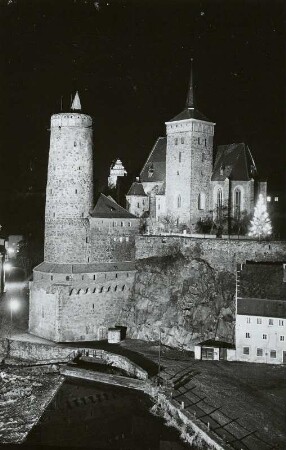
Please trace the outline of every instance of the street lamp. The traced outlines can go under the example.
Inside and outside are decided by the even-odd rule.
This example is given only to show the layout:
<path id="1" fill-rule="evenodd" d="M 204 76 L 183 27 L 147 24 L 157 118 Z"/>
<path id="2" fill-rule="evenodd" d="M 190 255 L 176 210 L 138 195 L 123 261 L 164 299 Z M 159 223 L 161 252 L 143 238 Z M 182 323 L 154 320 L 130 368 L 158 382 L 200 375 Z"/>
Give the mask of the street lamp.
<path id="1" fill-rule="evenodd" d="M 11 299 L 10 302 L 11 321 L 11 330 L 12 328 L 13 312 L 17 311 L 19 308 L 19 301 L 16 299 Z"/>

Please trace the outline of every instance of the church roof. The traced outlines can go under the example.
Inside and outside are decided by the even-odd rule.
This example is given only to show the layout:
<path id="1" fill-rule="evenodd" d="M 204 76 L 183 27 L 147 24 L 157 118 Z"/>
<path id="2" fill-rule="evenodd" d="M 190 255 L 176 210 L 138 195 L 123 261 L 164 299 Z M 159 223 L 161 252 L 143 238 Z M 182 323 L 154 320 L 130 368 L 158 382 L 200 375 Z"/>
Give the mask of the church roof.
<path id="1" fill-rule="evenodd" d="M 147 195 L 144 190 L 142 183 L 138 182 L 133 182 L 127 194 L 128 196 L 132 195 L 137 196 L 147 196 Z"/>
<path id="2" fill-rule="evenodd" d="M 141 182 L 152 182 L 165 181 L 166 173 L 166 155 L 167 137 L 159 137 L 156 142 L 152 149 L 150 154 L 140 174 L 140 178 Z"/>
<path id="3" fill-rule="evenodd" d="M 237 181 L 248 181 L 257 175 L 257 171 L 254 160 L 248 147 L 245 143 L 235 143 L 231 144 L 218 146 L 212 177 L 212 181 L 223 181 L 227 178 Z"/>
<path id="4" fill-rule="evenodd" d="M 125 209 L 116 203 L 115 200 L 109 198 L 101 193 L 95 206 L 91 213 L 91 217 L 98 218 L 128 218 L 133 219 L 138 218 L 130 213 Z"/>
<path id="5" fill-rule="evenodd" d="M 193 119 L 205 121 L 210 122 L 210 120 L 196 109 L 187 107 L 180 113 L 169 121 L 170 122 L 184 120 Z"/>

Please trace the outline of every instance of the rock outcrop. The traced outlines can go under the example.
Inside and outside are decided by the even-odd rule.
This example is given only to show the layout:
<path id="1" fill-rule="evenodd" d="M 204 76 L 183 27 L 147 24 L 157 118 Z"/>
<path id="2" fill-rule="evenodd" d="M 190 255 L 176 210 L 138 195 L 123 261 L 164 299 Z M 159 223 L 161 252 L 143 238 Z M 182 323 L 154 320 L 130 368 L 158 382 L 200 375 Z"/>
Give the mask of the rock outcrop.
<path id="1" fill-rule="evenodd" d="M 170 255 L 159 257 L 153 257 L 137 260 L 137 272 L 133 291 L 123 311 L 120 320 L 127 324 L 129 336 L 133 338 L 154 341 L 158 340 L 161 330 L 161 342 L 166 345 L 188 350 L 193 350 L 195 343 L 211 337 L 216 337 L 233 342 L 235 306 L 235 276 L 233 272 L 215 270 L 206 260 L 201 257 L 200 252 L 195 250 L 187 255 L 183 255 L 178 248 Z"/>

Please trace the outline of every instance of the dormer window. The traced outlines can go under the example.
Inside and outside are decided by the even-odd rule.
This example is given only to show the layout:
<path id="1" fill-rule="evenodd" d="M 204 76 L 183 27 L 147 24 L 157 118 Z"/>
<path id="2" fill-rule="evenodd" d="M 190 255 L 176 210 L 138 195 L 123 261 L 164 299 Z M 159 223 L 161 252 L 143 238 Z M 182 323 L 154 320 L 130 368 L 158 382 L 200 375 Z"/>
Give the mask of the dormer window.
<path id="1" fill-rule="evenodd" d="M 154 173 L 154 170 L 153 165 L 150 165 L 149 169 L 148 170 L 148 177 L 152 177 Z"/>

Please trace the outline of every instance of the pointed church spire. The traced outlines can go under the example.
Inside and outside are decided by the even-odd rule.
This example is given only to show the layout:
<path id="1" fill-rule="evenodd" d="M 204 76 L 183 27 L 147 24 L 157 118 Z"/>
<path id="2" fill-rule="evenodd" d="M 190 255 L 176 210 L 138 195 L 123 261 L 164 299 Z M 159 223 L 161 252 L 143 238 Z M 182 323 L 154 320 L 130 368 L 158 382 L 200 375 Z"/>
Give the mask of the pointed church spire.
<path id="1" fill-rule="evenodd" d="M 193 76 L 193 58 L 191 58 L 191 70 L 190 77 L 189 88 L 186 103 L 186 108 L 194 108 L 194 93 Z"/>
<path id="2" fill-rule="evenodd" d="M 78 91 L 77 91 L 73 100 L 71 107 L 72 110 L 81 110 L 81 105 L 79 96 Z"/>

